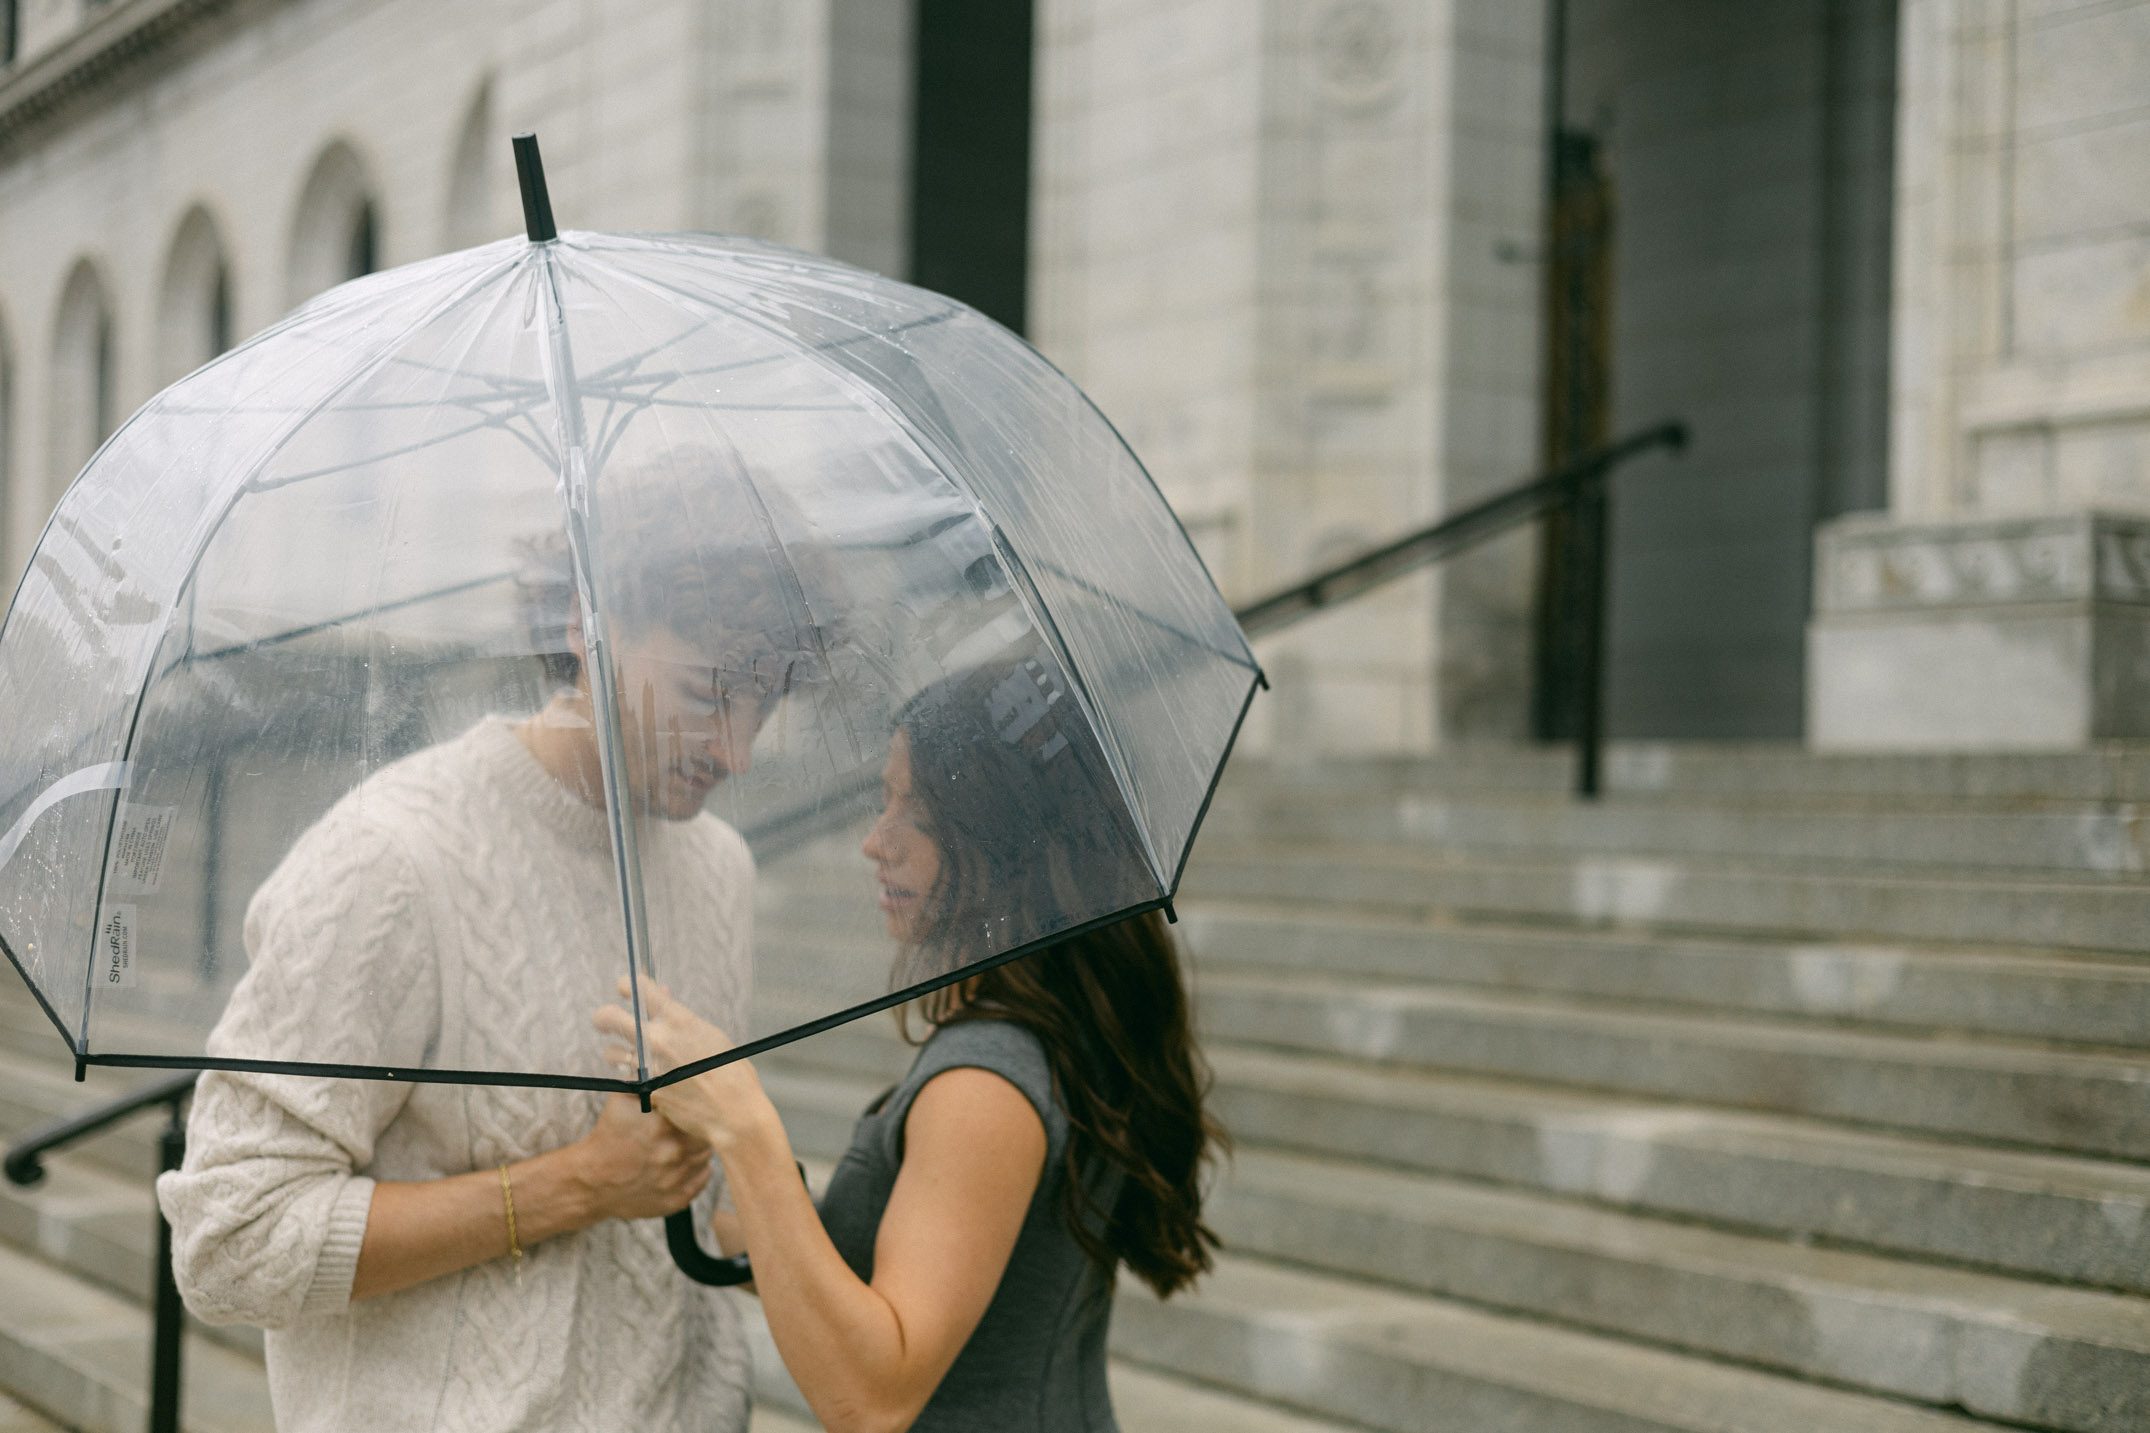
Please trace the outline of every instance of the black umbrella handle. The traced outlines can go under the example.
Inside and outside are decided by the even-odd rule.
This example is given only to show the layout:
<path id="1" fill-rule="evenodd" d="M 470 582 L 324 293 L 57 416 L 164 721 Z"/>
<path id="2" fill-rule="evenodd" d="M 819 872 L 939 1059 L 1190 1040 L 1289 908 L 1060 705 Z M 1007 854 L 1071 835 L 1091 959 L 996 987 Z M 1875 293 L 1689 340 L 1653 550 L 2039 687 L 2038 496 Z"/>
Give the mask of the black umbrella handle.
<path id="1" fill-rule="evenodd" d="M 681 1271 L 696 1282 L 713 1286 L 734 1286 L 754 1281 L 749 1255 L 711 1256 L 700 1246 L 691 1207 L 676 1212 L 665 1219 L 668 1248 L 674 1261 Z M 803 1164 L 795 1160 L 795 1167 L 803 1183 L 809 1183 Z"/>
<path id="2" fill-rule="evenodd" d="M 689 1278 L 701 1284 L 715 1286 L 733 1286 L 751 1282 L 754 1276 L 748 1255 L 711 1256 L 699 1244 L 693 1210 L 689 1208 L 680 1210 L 666 1217 L 665 1224 L 668 1248 L 676 1265 Z"/>

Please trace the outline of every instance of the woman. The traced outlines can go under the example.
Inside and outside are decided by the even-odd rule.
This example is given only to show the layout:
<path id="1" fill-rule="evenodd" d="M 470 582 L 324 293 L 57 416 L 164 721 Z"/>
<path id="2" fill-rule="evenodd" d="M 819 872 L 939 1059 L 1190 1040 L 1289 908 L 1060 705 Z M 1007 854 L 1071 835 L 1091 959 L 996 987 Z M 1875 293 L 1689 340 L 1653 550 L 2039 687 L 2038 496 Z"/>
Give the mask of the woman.
<path id="1" fill-rule="evenodd" d="M 1214 1236 L 1201 1220 L 1200 1169 L 1223 1135 L 1202 1109 L 1204 1087 L 1178 962 L 1162 922 L 1153 914 L 1102 926 L 942 988 L 919 1002 L 932 1029 L 908 1076 L 863 1116 L 818 1212 L 798 1177 L 783 1126 L 748 1062 L 736 1062 L 655 1093 L 657 1109 L 721 1157 L 736 1211 L 719 1233 L 751 1250 L 769 1326 L 790 1373 L 829 1430 L 1113 1430 L 1104 1356 L 1115 1265 L 1122 1264 L 1165 1297 L 1210 1268 Z M 1074 926 L 1086 911 L 1124 909 L 1155 888 L 1099 750 L 1048 663 L 1028 658 L 935 685 L 905 707 L 884 768 L 884 812 L 864 842 L 908 984 Z M 728 1049 L 727 1037 L 658 991 L 647 1003 L 647 1039 L 665 1068 Z M 597 1021 L 613 1037 L 632 1038 L 627 1011 L 609 1006 Z"/>

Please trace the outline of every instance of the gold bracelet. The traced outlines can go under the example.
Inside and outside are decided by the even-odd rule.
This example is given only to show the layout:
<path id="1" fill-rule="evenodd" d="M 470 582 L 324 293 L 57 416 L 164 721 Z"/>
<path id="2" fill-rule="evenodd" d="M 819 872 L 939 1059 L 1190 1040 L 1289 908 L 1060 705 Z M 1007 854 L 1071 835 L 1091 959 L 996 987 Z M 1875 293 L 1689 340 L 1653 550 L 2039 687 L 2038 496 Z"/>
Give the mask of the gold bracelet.
<path id="1" fill-rule="evenodd" d="M 507 1163 L 503 1162 L 498 1166 L 504 1201 L 510 1253 L 513 1259 L 516 1282 L 520 1283 L 524 1254 L 518 1240 L 515 1211 Z"/>

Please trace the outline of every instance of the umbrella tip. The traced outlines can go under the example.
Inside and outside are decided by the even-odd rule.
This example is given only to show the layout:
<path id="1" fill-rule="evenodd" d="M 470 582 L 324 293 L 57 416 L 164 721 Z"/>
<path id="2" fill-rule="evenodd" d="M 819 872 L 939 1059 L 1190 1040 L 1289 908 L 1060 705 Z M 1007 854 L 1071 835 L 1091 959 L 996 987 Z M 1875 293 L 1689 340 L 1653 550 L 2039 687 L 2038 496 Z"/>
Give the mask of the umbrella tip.
<path id="1" fill-rule="evenodd" d="M 513 136 L 512 143 L 528 237 L 533 244 L 556 240 L 557 234 L 536 136 L 532 131 Z"/>

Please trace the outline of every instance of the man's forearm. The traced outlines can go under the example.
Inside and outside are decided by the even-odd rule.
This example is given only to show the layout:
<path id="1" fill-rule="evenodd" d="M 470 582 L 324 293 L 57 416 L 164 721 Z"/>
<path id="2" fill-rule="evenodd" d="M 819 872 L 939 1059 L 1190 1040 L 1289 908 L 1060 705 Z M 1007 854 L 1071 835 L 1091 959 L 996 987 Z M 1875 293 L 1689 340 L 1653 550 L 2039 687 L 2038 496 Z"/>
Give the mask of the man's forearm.
<path id="1" fill-rule="evenodd" d="M 510 1254 L 507 1203 L 497 1168 L 428 1181 L 376 1183 L 351 1291 L 353 1301 L 401 1290 Z M 547 1239 L 586 1228 L 599 1220 L 586 1181 L 577 1175 L 568 1148 L 509 1165 L 508 1175 L 513 1197 L 517 1244 L 526 1250 Z"/>

